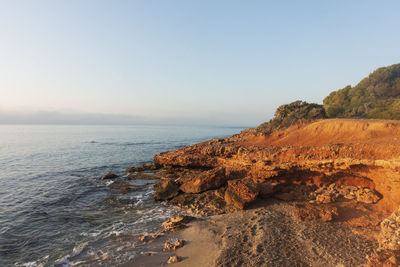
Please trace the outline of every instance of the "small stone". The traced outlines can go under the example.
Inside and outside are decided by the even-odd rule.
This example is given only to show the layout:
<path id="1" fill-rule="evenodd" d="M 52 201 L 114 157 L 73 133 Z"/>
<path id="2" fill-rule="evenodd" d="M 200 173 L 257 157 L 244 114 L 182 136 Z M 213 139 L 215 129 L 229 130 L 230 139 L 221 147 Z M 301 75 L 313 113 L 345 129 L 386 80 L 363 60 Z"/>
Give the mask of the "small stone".
<path id="1" fill-rule="evenodd" d="M 104 261 L 108 261 L 113 259 L 113 257 L 111 255 L 107 254 L 103 254 L 101 259 Z"/>
<path id="2" fill-rule="evenodd" d="M 146 242 L 150 241 L 151 237 L 147 235 L 143 235 L 139 237 L 139 240 L 142 242 Z"/>
<path id="3" fill-rule="evenodd" d="M 176 256 L 170 256 L 170 258 L 169 258 L 167 263 L 169 264 L 176 263 L 177 263 L 181 261 L 179 257 L 175 255 Z"/>
<path id="4" fill-rule="evenodd" d="M 110 173 L 105 173 L 107 174 L 103 175 L 101 179 L 114 179 L 118 177 L 119 176 L 111 172 L 108 172 Z"/>

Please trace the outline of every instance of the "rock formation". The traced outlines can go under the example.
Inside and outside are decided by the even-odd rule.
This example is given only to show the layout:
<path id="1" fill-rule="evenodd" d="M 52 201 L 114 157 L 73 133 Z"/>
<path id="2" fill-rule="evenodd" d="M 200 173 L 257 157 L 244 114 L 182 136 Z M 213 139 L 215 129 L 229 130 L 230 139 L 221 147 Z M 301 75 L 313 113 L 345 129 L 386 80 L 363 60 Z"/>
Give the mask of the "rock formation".
<path id="1" fill-rule="evenodd" d="M 190 212 L 205 215 L 225 213 L 244 209 L 263 198 L 274 198 L 286 201 L 293 201 L 293 216 L 301 221 L 317 220 L 342 223 L 357 227 L 372 239 L 376 238 L 375 232 L 381 227 L 379 238 L 380 249 L 369 258 L 369 266 L 398 266 L 400 262 L 400 222 L 398 209 L 400 205 L 400 122 L 378 120 L 330 119 L 324 119 L 305 124 L 298 124 L 282 130 L 278 130 L 266 135 L 260 135 L 256 129 L 250 129 L 228 138 L 216 139 L 154 156 L 154 164 L 161 181 L 156 188 L 155 198 L 159 200 L 168 200 L 173 204 L 186 208 Z M 397 211 L 384 220 L 392 211 Z"/>
<path id="2" fill-rule="evenodd" d="M 311 200 L 313 204 L 335 202 L 339 200 L 374 204 L 383 213 L 388 214 L 400 205 L 399 183 L 400 179 L 400 122 L 390 121 L 340 119 L 319 120 L 305 125 L 297 125 L 281 131 L 277 131 L 267 136 L 257 136 L 250 130 L 243 131 L 242 134 L 223 139 L 216 139 L 177 150 L 155 155 L 154 162 L 157 167 L 173 169 L 186 169 L 186 174 L 173 177 L 160 177 L 175 182 L 179 187 L 178 195 L 171 200 L 180 199 L 177 203 L 183 203 L 194 199 L 193 195 L 213 194 L 214 198 L 222 197 L 224 204 L 237 209 L 242 209 L 258 199 L 273 196 L 282 199 Z M 291 192 L 295 190 L 299 190 L 300 186 L 311 188 L 309 192 L 316 191 L 304 198 L 304 192 Z M 157 191 L 164 190 L 168 184 L 164 183 Z"/>

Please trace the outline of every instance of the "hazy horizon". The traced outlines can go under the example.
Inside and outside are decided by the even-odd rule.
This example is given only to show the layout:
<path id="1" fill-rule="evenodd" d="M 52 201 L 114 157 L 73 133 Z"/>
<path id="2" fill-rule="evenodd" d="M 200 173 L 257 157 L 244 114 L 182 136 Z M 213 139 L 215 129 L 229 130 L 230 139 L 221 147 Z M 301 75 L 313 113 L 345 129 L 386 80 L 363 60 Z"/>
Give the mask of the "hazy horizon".
<path id="1" fill-rule="evenodd" d="M 400 36 L 396 34 L 400 24 L 397 13 L 400 3 L 396 1 L 347 1 L 323 2 L 319 1 L 283 2 L 255 1 L 250 2 L 232 1 L 96 1 L 92 0 L 84 1 L 6 1 L 0 2 L 0 124 L 153 124 L 255 126 L 270 119 L 278 106 L 297 100 L 319 103 L 332 91 L 357 83 L 375 69 L 400 62 L 398 51 Z"/>
<path id="2" fill-rule="evenodd" d="M 131 115 L 117 114 L 93 113 L 66 112 L 52 111 L 4 111 L 0 111 L 0 125 L 113 125 L 142 126 L 147 125 L 170 126 L 210 126 L 233 127 L 245 128 L 258 126 L 257 125 L 247 124 L 238 124 L 232 120 L 223 120 L 219 121 L 214 119 L 197 118 L 193 116 L 189 118 L 181 117 L 169 117 L 165 118 L 149 117 L 144 117 Z"/>

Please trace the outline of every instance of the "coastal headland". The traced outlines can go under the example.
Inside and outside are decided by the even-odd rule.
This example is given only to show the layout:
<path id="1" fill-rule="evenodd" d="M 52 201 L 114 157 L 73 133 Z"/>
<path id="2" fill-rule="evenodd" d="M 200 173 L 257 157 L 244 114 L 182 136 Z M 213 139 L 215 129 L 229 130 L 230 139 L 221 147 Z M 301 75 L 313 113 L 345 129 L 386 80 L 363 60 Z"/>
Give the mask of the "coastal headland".
<path id="1" fill-rule="evenodd" d="M 353 87 L 349 86 L 331 93 L 323 100 L 323 105 L 298 101 L 279 106 L 273 118 L 255 128 L 248 129 L 230 137 L 215 139 L 176 150 L 155 155 L 152 168 L 157 170 L 156 175 L 160 180 L 155 189 L 154 199 L 182 207 L 186 212 L 204 218 L 199 221 L 192 222 L 181 234 L 189 242 L 175 253 L 182 258 L 181 266 L 400 266 L 400 82 L 400 63 L 389 66 L 377 69 Z M 140 177 L 140 168 L 133 167 L 127 170 L 135 178 Z M 172 263 L 180 259 L 173 258 Z"/>
<path id="2" fill-rule="evenodd" d="M 155 193 L 155 200 L 167 200 L 193 214 L 203 216 L 212 216 L 203 221 L 191 223 L 189 229 L 183 230 L 183 234 L 192 239 L 182 253 L 194 254 L 189 249 L 196 250 L 195 244 L 206 244 L 198 238 L 206 238 L 207 234 L 189 234 L 197 231 L 208 233 L 210 245 L 214 253 L 204 256 L 215 266 L 284 266 L 288 264 L 298 264 L 306 266 L 316 266 L 322 264 L 329 266 L 359 266 L 365 264 L 376 267 L 383 263 L 396 266 L 399 258 L 400 240 L 396 233 L 399 219 L 396 212 L 400 204 L 400 122 L 388 120 L 344 119 L 322 119 L 307 123 L 302 123 L 265 135 L 258 135 L 254 128 L 228 138 L 216 139 L 154 156 L 154 167 L 160 180 Z M 192 257 L 183 256 L 182 266 L 189 264 Z M 194 261 L 191 265 L 199 266 Z"/>

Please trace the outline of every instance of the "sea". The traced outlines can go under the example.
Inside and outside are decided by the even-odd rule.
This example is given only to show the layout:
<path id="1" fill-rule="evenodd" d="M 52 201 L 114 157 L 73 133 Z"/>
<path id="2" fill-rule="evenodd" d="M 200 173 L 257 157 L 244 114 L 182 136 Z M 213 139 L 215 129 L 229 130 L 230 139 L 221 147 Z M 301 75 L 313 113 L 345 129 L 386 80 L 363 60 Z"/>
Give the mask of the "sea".
<path id="1" fill-rule="evenodd" d="M 135 238 L 139 235 L 158 232 L 161 222 L 179 212 L 178 208 L 170 206 L 167 202 L 156 202 L 152 201 L 154 180 L 130 180 L 133 192 L 123 194 L 111 190 L 109 186 L 113 181 L 100 179 L 106 172 L 113 172 L 124 178 L 126 168 L 151 162 L 154 154 L 173 150 L 210 139 L 224 137 L 240 132 L 244 128 L 238 127 L 174 126 L 84 126 L 58 125 L 0 125 L 0 266 L 115 266 L 133 260 L 137 257 L 140 245 Z M 107 261 L 103 260 L 107 254 Z"/>

